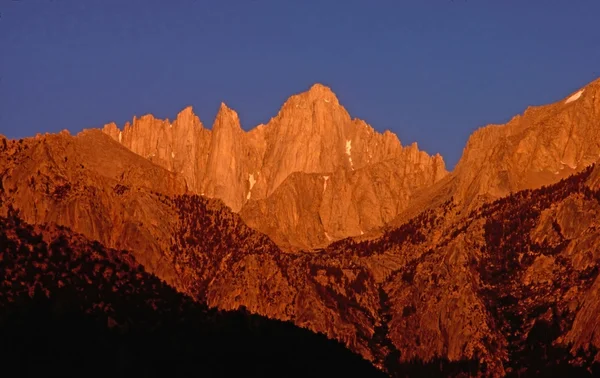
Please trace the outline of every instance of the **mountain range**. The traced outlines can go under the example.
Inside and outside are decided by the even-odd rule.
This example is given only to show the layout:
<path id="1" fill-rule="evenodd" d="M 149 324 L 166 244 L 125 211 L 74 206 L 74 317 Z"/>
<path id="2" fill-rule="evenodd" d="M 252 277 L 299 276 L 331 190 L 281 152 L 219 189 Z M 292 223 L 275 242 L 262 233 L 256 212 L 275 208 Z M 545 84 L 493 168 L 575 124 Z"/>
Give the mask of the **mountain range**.
<path id="1" fill-rule="evenodd" d="M 73 136 L 67 131 L 17 140 L 0 137 L 0 215 L 39 227 L 43 236 L 49 227 L 61 227 L 105 248 L 130 254 L 147 272 L 197 303 L 228 312 L 244 308 L 250 313 L 290 322 L 338 341 L 392 376 L 415 374 L 513 376 L 553 374 L 598 374 L 600 325 L 596 315 L 600 309 L 599 253 L 600 169 L 600 79 L 550 105 L 530 107 L 504 125 L 487 125 L 472 134 L 454 171 L 447 172 L 442 156 L 426 154 L 415 144 L 403 146 L 395 133 L 379 133 L 364 121 L 350 117 L 330 88 L 320 84 L 289 98 L 269 122 L 244 132 L 236 112 L 222 103 L 211 130 L 205 128 L 190 106 L 181 111 L 173 121 L 157 119 L 148 113 L 119 128 L 114 122 Z M 2 233 L 12 235 L 11 227 L 3 226 Z"/>

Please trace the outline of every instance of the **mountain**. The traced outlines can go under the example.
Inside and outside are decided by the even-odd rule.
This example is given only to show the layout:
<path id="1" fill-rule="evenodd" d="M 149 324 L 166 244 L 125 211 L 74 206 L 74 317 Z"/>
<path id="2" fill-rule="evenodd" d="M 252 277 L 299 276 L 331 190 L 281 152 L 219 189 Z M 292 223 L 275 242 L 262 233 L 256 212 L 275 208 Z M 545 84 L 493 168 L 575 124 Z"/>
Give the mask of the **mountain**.
<path id="1" fill-rule="evenodd" d="M 432 203 L 444 202 L 452 197 L 455 202 L 471 210 L 484 203 L 524 189 L 533 189 L 554 183 L 595 163 L 600 155 L 600 78 L 591 83 L 555 103 L 541 106 L 530 106 L 520 115 L 515 116 L 506 125 L 489 125 L 475 131 L 470 137 L 464 149 L 463 154 L 454 171 L 416 201 L 412 214 L 422 210 Z M 439 202 L 432 201 L 435 197 Z"/>
<path id="2" fill-rule="evenodd" d="M 440 355 L 445 356 L 451 361 L 479 361 L 478 369 L 494 376 L 588 374 L 588 368 L 598 372 L 598 341 L 591 331 L 598 326 L 598 318 L 590 315 L 600 299 L 596 290 L 600 260 L 593 251 L 597 249 L 599 192 L 590 188 L 590 177 L 599 174 L 589 169 L 553 185 L 532 191 L 525 190 L 484 205 L 457 221 L 448 221 L 448 214 L 452 214 L 454 205 L 450 202 L 426 212 L 375 240 L 356 242 L 349 240 L 336 243 L 329 247 L 333 252 L 361 254 L 363 262 L 353 264 L 379 267 L 379 280 L 385 301 L 379 310 L 386 323 L 385 335 L 389 341 L 390 355 L 399 357 L 401 361 L 414 359 L 427 361 Z M 393 371 L 397 359 L 389 359 L 387 368 Z"/>
<path id="3" fill-rule="evenodd" d="M 148 273 L 125 251 L 107 249 L 98 242 L 92 242 L 64 228 L 49 226 L 31 226 L 21 221 L 13 211 L 8 218 L 0 217 L 0 271 L 3 277 L 0 283 L 0 334 L 2 341 L 3 368 L 19 376 L 140 376 L 188 376 L 194 372 L 203 376 L 329 376 L 337 374 L 358 374 L 362 376 L 385 376 L 367 362 L 337 343 L 287 323 L 270 320 L 249 314 L 245 311 L 227 312 L 212 310 L 177 292 L 155 276 Z"/>
<path id="4" fill-rule="evenodd" d="M 343 341 L 366 356 L 371 355 L 363 336 L 357 336 L 356 323 L 338 313 L 337 307 L 331 308 L 331 298 L 319 294 L 320 285 L 313 278 L 314 269 L 309 264 L 313 254 L 286 254 L 266 236 L 248 227 L 241 218 L 219 200 L 186 194 L 181 187 L 160 179 L 136 181 L 131 169 L 149 169 L 148 178 L 153 175 L 169 177 L 173 174 L 148 162 L 97 130 L 91 130 L 74 137 L 65 133 L 17 141 L 1 141 L 2 184 L 0 191 L 0 211 L 5 215 L 16 208 L 23 220 L 35 224 L 55 224 L 68 227 L 92 240 L 97 240 L 110 248 L 130 250 L 145 268 L 176 288 L 201 302 L 224 309 L 236 309 L 243 306 L 252 312 L 283 320 L 291 320 L 299 325 Z M 333 300 L 344 306 L 348 299 L 341 297 Z M 97 159 L 88 158 L 86 154 L 95 155 Z"/>
<path id="5" fill-rule="evenodd" d="M 415 375 L 460 375 L 509 376 L 598 374 L 600 340 L 597 334 L 599 300 L 598 212 L 600 208 L 600 170 L 593 161 L 598 103 L 595 98 L 596 81 L 561 102 L 525 112 L 524 121 L 485 128 L 472 136 L 455 171 L 447 175 L 436 157 L 431 158 L 413 146 L 401 147 L 393 134 L 346 134 L 358 121 L 348 118 L 328 87 L 317 86 L 288 100 L 274 120 L 247 133 L 241 130 L 236 114 L 223 104 L 212 131 L 204 130 L 198 120 L 189 135 L 208 135 L 202 146 L 229 146 L 231 152 L 218 155 L 222 147 L 207 147 L 201 180 L 192 181 L 157 158 L 171 154 L 136 151 L 122 142 L 137 128 L 87 130 L 75 136 L 64 133 L 13 141 L 0 139 L 0 212 L 6 216 L 16 208 L 24 221 L 34 224 L 59 224 L 116 250 L 129 250 L 146 269 L 198 302 L 227 311 L 245 308 L 252 313 L 290 322 L 340 341 L 393 376 Z M 568 157 L 573 143 L 576 159 L 572 170 L 546 173 L 554 160 Z M 305 145 L 326 145 L 331 158 L 321 160 L 320 153 L 301 155 Z M 224 182 L 252 174 L 245 192 Z M 215 194 L 229 199 L 246 198 L 238 212 Z M 169 138 L 164 135 L 136 146 L 161 145 Z M 290 159 L 279 145 L 285 141 L 299 159 Z M 368 147 L 356 147 L 369 136 L 375 141 Z M 167 132 L 177 127 L 165 121 L 159 126 Z M 571 129 L 566 141 L 557 137 Z M 187 119 L 197 120 L 189 108 Z M 295 137 L 305 142 L 294 146 Z"/>
<path id="6" fill-rule="evenodd" d="M 484 200 L 490 198 L 494 199 L 519 190 L 536 188 L 555 182 L 596 162 L 600 154 L 599 114 L 600 108 L 600 78 L 556 103 L 544 106 L 528 107 L 522 115 L 517 115 L 505 125 L 491 125 L 478 130 L 470 137 L 453 175 L 458 180 L 456 194 L 463 203 L 468 197 L 482 196 Z"/>
<path id="7" fill-rule="evenodd" d="M 128 149 L 183 178 L 190 192 L 221 200 L 235 212 L 239 212 L 248 224 L 267 234 L 282 247 L 296 249 L 322 247 L 332 241 L 380 228 L 405 208 L 417 191 L 438 181 L 447 174 L 443 160 L 439 155 L 431 157 L 418 149 L 417 144 L 403 148 L 395 134 L 387 131 L 381 135 L 363 121 L 351 118 L 330 88 L 316 83 L 306 92 L 293 96 L 286 101 L 276 116 L 265 125 L 260 125 L 248 132 L 243 131 L 236 112 L 222 103 L 211 130 L 205 129 L 190 107 L 183 110 L 174 122 L 159 120 L 148 114 L 126 124 L 121 132 L 114 123 L 104 126 L 103 131 Z M 337 188 L 334 197 L 322 198 L 330 176 L 332 180 L 329 188 Z M 306 193 L 320 204 L 306 202 Z M 389 177 L 394 181 L 390 184 L 382 181 Z"/>
<path id="8" fill-rule="evenodd" d="M 437 162 L 413 145 L 400 149 L 395 158 L 372 164 L 356 170 L 341 169 L 327 174 L 292 173 L 267 199 L 247 202 L 240 214 L 248 225 L 268 235 L 280 246 L 284 248 L 291 246 L 307 249 L 326 246 L 333 241 L 341 239 L 350 235 L 359 236 L 379 229 L 394 219 L 406 209 L 411 202 L 413 195 L 423 188 L 433 184 L 445 173 L 441 160 Z"/>
<path id="9" fill-rule="evenodd" d="M 349 239 L 334 243 L 324 250 L 300 253 L 285 253 L 265 236 L 247 227 L 241 218 L 217 200 L 187 194 L 167 196 L 127 182 L 107 184 L 98 178 L 95 164 L 80 169 L 79 180 L 97 182 L 92 196 L 77 180 L 68 191 L 53 181 L 64 182 L 60 176 L 48 175 L 36 180 L 36 165 L 28 166 L 19 158 L 11 157 L 15 165 L 3 175 L 2 207 L 9 214 L 13 205 L 24 219 L 35 219 L 41 212 L 35 208 L 74 209 L 59 211 L 66 216 L 55 220 L 62 223 L 70 222 L 85 234 L 95 235 L 97 228 L 74 220 L 96 214 L 99 223 L 106 218 L 98 215 L 111 211 L 110 222 L 99 227 L 136 222 L 135 234 L 151 236 L 157 222 L 162 221 L 157 249 L 132 249 L 133 253 L 149 261 L 158 261 L 156 272 L 177 284 L 178 289 L 211 306 L 227 310 L 243 307 L 252 312 L 294 323 L 337 339 L 391 373 L 442 366 L 443 372 L 491 371 L 497 374 L 509 372 L 522 364 L 571 369 L 571 365 L 592 366 L 589 352 L 573 362 L 568 351 L 597 346 L 593 333 L 580 331 L 595 328 L 596 287 L 598 259 L 593 255 L 596 225 L 598 172 L 589 170 L 547 188 L 519 193 L 482 208 L 457 222 L 447 218 L 455 206 L 450 202 L 427 212 L 379 238 L 360 242 Z M 527 339 L 535 322 L 552 321 L 559 323 L 550 340 L 535 344 L 539 350 L 549 350 L 557 361 L 549 360 L 544 353 L 534 361 L 522 356 L 520 343 Z M 116 157 L 134 162 L 142 158 L 128 151 L 97 131 L 74 137 L 63 135 L 46 137 L 91 147 L 103 139 L 124 152 L 122 156 L 108 152 L 107 157 Z M 9 148 L 29 153 L 55 144 L 36 140 L 21 142 L 12 141 Z M 51 189 L 26 192 L 30 185 L 13 186 L 15 177 L 24 182 L 41 181 Z M 542 235 L 551 235 L 548 228 L 562 230 L 552 240 L 535 243 Z M 533 302 L 516 307 L 514 298 L 530 297 L 537 294 Z M 157 211 L 136 211 L 135 198 Z M 34 169 L 34 180 L 23 175 L 21 169 Z M 527 260 L 514 252 L 515 248 L 525 251 L 529 248 Z M 62 168 L 73 158 L 55 160 Z M 112 243 L 130 243 L 129 239 L 116 237 Z M 133 214 L 111 210 L 132 207 Z M 498 254 L 508 248 L 510 259 Z M 96 234 L 110 241 L 109 232 Z M 54 173 L 60 170 L 48 164 L 47 170 Z M 111 207 L 101 207 L 105 197 Z M 522 241 L 511 240 L 512 235 L 519 235 Z M 566 346 L 552 346 L 557 339 Z M 85 140 L 93 137 L 94 144 Z"/>
<path id="10" fill-rule="evenodd" d="M 153 193 L 177 194 L 186 192 L 186 184 L 182 179 L 129 151 L 98 130 L 90 130 L 73 137 L 67 132 L 51 135 L 39 135 L 34 138 L 11 141 L 0 138 L 0 204 L 2 214 L 6 215 L 11 205 L 20 211 L 25 221 L 34 224 L 51 223 L 69 227 L 92 240 L 98 240 L 111 248 L 135 250 L 137 259 L 149 271 L 157 274 L 176 287 L 175 274 L 170 264 L 165 264 L 163 251 L 174 231 L 171 220 L 174 216 L 157 198 Z"/>

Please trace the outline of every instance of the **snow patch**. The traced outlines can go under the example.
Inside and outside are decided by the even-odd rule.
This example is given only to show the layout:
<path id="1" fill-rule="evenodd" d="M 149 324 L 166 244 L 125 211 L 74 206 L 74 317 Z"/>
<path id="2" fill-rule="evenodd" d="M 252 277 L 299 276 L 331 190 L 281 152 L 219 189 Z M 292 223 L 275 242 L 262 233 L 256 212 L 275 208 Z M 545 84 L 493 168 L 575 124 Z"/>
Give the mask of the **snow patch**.
<path id="1" fill-rule="evenodd" d="M 324 181 L 323 186 L 323 191 L 324 193 L 327 187 L 327 183 L 329 178 L 329 176 L 323 176 Z"/>
<path id="2" fill-rule="evenodd" d="M 582 89 L 574 94 L 565 101 L 565 104 L 567 104 L 577 100 L 580 98 L 584 91 L 584 89 Z"/>
<path id="3" fill-rule="evenodd" d="M 119 143 L 123 142 L 122 141 L 122 133 L 120 130 L 118 138 L 119 139 Z"/>
<path id="4" fill-rule="evenodd" d="M 364 233 L 362 229 L 360 231 L 360 235 L 364 235 Z"/>
<path id="5" fill-rule="evenodd" d="M 249 174 L 249 179 L 248 177 L 249 185 L 249 191 L 247 195 L 247 199 L 250 199 L 251 197 L 251 191 L 256 182 L 256 179 L 255 179 L 253 174 Z"/>
<path id="6" fill-rule="evenodd" d="M 326 231 L 325 233 L 324 233 L 326 237 L 328 240 L 328 241 L 332 241 L 333 240 Z"/>
<path id="7" fill-rule="evenodd" d="M 331 102 L 327 99 L 325 99 L 323 100 L 327 103 Z"/>
<path id="8" fill-rule="evenodd" d="M 353 167 L 352 156 L 351 158 L 352 141 L 347 139 L 345 147 L 345 152 L 347 156 L 348 154 L 348 159 L 350 163 L 352 170 L 354 169 Z"/>
<path id="9" fill-rule="evenodd" d="M 175 154 L 173 151 L 171 154 L 172 158 L 175 158 Z"/>

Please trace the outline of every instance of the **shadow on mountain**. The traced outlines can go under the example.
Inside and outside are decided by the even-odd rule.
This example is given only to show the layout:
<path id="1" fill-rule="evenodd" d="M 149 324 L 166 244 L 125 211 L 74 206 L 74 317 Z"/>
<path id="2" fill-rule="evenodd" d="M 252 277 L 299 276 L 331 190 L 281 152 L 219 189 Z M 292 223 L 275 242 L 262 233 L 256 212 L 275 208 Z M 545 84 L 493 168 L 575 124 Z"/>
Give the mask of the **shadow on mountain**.
<path id="1" fill-rule="evenodd" d="M 368 362 L 336 342 L 290 324 L 249 314 L 244 310 L 226 313 L 210 309 L 177 292 L 154 276 L 145 272 L 128 253 L 106 249 L 97 242 L 91 242 L 62 228 L 46 227 L 35 230 L 12 214 L 7 218 L 0 218 L 0 310 L 0 334 L 3 371 L 13 371 L 16 376 L 85 376 L 146 377 L 179 376 L 311 376 L 383 376 Z"/>

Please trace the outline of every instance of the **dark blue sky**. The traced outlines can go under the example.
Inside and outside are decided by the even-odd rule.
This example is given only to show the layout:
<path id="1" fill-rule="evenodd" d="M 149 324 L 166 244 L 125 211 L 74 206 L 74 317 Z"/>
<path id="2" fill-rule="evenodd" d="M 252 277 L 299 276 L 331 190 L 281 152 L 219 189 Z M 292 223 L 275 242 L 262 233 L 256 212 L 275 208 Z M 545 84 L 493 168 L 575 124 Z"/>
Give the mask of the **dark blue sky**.
<path id="1" fill-rule="evenodd" d="M 489 123 L 503 123 L 530 105 L 553 102 L 600 76 L 600 1 L 596 0 L 438 0 L 343 0 L 240 0 L 236 1 L 164 0 L 0 0 L 0 133 L 12 138 L 31 136 L 38 132 L 55 132 L 65 128 L 73 132 L 115 121 L 120 125 L 134 116 L 150 112 L 159 117 L 172 119 L 185 105 L 192 105 L 204 124 L 210 128 L 221 100 L 238 111 L 245 130 L 270 119 L 289 95 L 308 89 L 316 81 L 330 86 L 352 115 L 363 119 L 380 131 L 391 128 L 405 145 L 414 141 L 429 153 L 441 152 L 451 169 L 459 158 L 467 138 L 474 129 Z"/>

